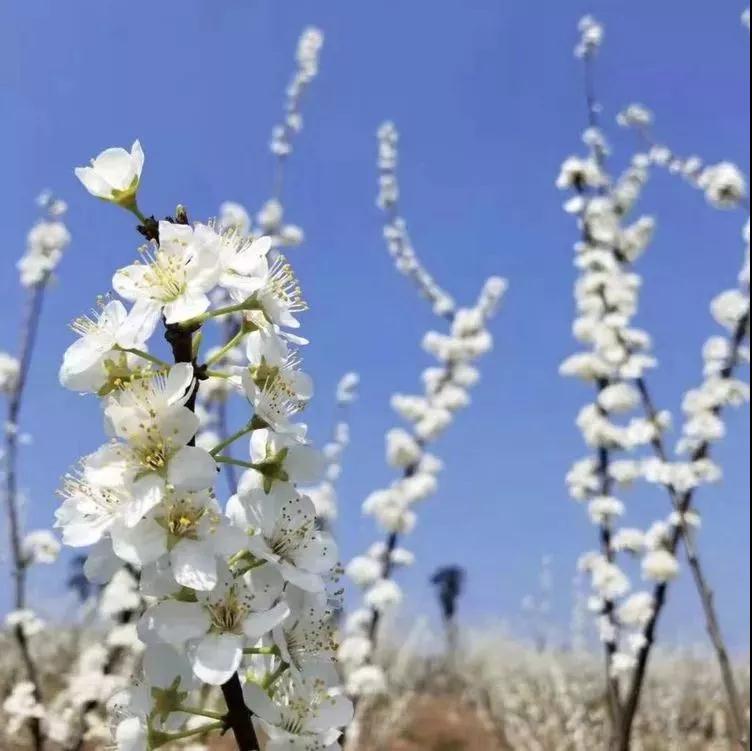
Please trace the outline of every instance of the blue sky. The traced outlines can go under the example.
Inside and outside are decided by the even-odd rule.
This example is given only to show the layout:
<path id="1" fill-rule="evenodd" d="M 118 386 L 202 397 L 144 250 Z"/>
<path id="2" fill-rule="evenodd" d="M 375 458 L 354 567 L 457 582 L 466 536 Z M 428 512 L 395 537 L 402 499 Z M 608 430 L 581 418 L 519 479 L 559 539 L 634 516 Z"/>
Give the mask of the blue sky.
<path id="1" fill-rule="evenodd" d="M 35 215 L 34 196 L 48 186 L 68 201 L 74 242 L 60 270 L 60 284 L 50 292 L 23 420 L 36 442 L 24 454 L 23 477 L 31 499 L 27 520 L 32 528 L 48 524 L 56 504 L 54 489 L 69 464 L 101 442 L 98 406 L 57 386 L 57 363 L 70 338 L 65 324 L 109 288 L 112 270 L 130 261 L 138 241 L 126 215 L 89 198 L 73 178 L 72 169 L 105 147 L 141 139 L 147 155 L 141 202 L 144 210 L 164 215 L 182 201 L 196 217 L 209 217 L 226 198 L 257 208 L 270 192 L 272 163 L 265 144 L 279 116 L 296 40 L 304 25 L 318 24 L 327 35 L 320 76 L 305 104 L 306 125 L 290 167 L 286 198 L 289 218 L 305 228 L 308 242 L 292 257 L 312 308 L 305 321 L 307 366 L 317 379 L 318 395 L 309 417 L 318 439 L 327 437 L 332 415 L 332 390 L 341 373 L 352 368 L 363 373 L 362 397 L 352 414 L 353 439 L 341 485 L 343 557 L 350 557 L 373 539 L 373 524 L 359 515 L 362 498 L 392 477 L 383 460 L 383 432 L 395 422 L 387 407 L 390 393 L 414 389 L 427 359 L 419 350 L 420 336 L 434 322 L 425 305 L 392 269 L 381 240 L 381 218 L 375 207 L 375 129 L 384 118 L 394 118 L 402 133 L 403 206 L 419 253 L 460 302 L 473 300 L 485 276 L 503 273 L 512 285 L 496 327 L 497 349 L 482 363 L 483 379 L 472 404 L 437 448 L 447 465 L 438 497 L 425 506 L 411 543 L 420 563 L 403 577 L 415 611 L 434 610 L 426 578 L 440 564 L 460 563 L 470 571 L 464 612 L 475 622 L 519 619 L 519 602 L 535 585 L 542 555 L 555 557 L 555 618 L 566 624 L 576 557 L 594 541 L 583 511 L 568 500 L 562 478 L 570 462 L 584 453 L 573 419 L 590 392 L 557 376 L 558 363 L 571 351 L 573 221 L 562 213 L 553 181 L 562 158 L 577 149 L 584 116 L 579 66 L 572 56 L 577 19 L 592 11 L 606 22 L 608 39 L 597 76 L 609 123 L 622 105 L 637 99 L 657 110 L 659 133 L 680 152 L 749 164 L 748 36 L 738 21 L 742 3 L 710 4 L 696 0 L 567 2 L 382 0 L 378 2 L 280 0 L 134 0 L 126 6 L 105 0 L 58 3 L 28 0 L 0 5 L 0 149 L 2 153 L 0 283 L 0 349 L 14 347 L 21 298 L 12 267 Z M 646 280 L 640 321 L 654 334 L 661 367 L 652 379 L 658 402 L 677 411 L 681 392 L 699 379 L 701 343 L 715 329 L 706 310 L 712 295 L 733 284 L 741 260 L 741 215 L 712 212 L 699 194 L 667 175 L 657 175 L 645 194 L 644 209 L 659 216 L 658 238 L 641 265 Z M 734 644 L 746 647 L 749 618 L 749 417 L 746 409 L 729 418 L 730 435 L 718 452 L 726 467 L 725 483 L 700 495 L 706 524 L 701 541 L 727 630 Z M 673 640 L 701 639 L 701 623 L 691 588 L 676 587 L 662 632 Z M 654 518 L 666 511 L 665 495 L 647 492 L 628 497 L 632 521 Z M 64 574 L 63 568 L 33 578 L 35 593 L 49 602 Z M 616 160 L 626 160 L 633 140 L 615 131 Z"/>

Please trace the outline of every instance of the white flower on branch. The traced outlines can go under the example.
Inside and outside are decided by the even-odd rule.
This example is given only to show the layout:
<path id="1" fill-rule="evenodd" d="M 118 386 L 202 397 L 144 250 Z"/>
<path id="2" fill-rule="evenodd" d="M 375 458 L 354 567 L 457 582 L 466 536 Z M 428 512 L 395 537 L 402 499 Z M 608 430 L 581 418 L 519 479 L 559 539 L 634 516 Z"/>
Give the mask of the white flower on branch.
<path id="1" fill-rule="evenodd" d="M 316 530 L 315 507 L 309 498 L 299 495 L 294 487 L 286 483 L 276 484 L 269 494 L 247 474 L 241 482 L 238 494 L 230 499 L 227 506 L 227 514 L 234 525 L 239 529 L 250 533 L 246 545 L 254 559 L 275 564 L 285 580 L 306 591 L 319 592 L 324 590 L 323 576 L 329 573 L 337 562 L 338 553 L 336 544 L 330 534 Z"/>
<path id="2" fill-rule="evenodd" d="M 357 392 L 360 382 L 360 377 L 357 373 L 351 372 L 344 375 L 338 384 L 336 392 L 337 404 L 348 404 L 354 401 L 357 397 Z"/>
<path id="3" fill-rule="evenodd" d="M 708 201 L 715 207 L 725 209 L 735 208 L 743 201 L 747 194 L 747 186 L 746 179 L 740 170 L 735 164 L 728 162 L 722 162 L 704 169 L 698 180 L 699 187 L 705 190 Z"/>
<path id="4" fill-rule="evenodd" d="M 669 551 L 663 549 L 659 549 L 647 553 L 644 558 L 642 564 L 643 577 L 647 579 L 658 582 L 667 582 L 676 578 L 679 574 L 680 569 L 678 561 Z"/>
<path id="5" fill-rule="evenodd" d="M 382 613 L 393 609 L 401 603 L 403 599 L 403 594 L 402 590 L 397 583 L 391 580 L 381 579 L 370 587 L 365 594 L 364 600 L 367 605 L 376 611 Z"/>
<path id="6" fill-rule="evenodd" d="M 605 32 L 603 25 L 590 15 L 586 15 L 580 21 L 578 27 L 581 37 L 575 52 L 578 57 L 582 57 L 597 52 L 602 45 L 604 40 Z"/>
<path id="7" fill-rule="evenodd" d="M 6 352 L 0 352 L 0 394 L 9 395 L 15 391 L 18 380 L 19 372 L 19 364 L 17 360 Z"/>
<path id="8" fill-rule="evenodd" d="M 43 718 L 45 714 L 44 708 L 35 697 L 35 687 L 30 681 L 19 681 L 13 688 L 10 694 L 3 702 L 3 709 L 10 719 L 6 732 L 10 735 L 14 735 L 20 731 L 29 718 Z"/>
<path id="9" fill-rule="evenodd" d="M 366 664 L 360 666 L 348 673 L 346 688 L 349 694 L 353 696 L 366 697 L 383 695 L 388 692 L 388 684 L 387 677 L 383 669 L 379 666 Z"/>
<path id="10" fill-rule="evenodd" d="M 219 209 L 218 222 L 218 226 L 221 231 L 233 230 L 242 235 L 248 235 L 251 229 L 252 220 L 249 214 L 245 208 L 240 204 L 232 201 L 227 201 L 222 203 Z"/>
<path id="11" fill-rule="evenodd" d="M 188 644 L 188 656 L 196 676 L 209 685 L 222 685 L 239 669 L 246 641 L 254 643 L 289 616 L 289 608 L 284 601 L 278 601 L 282 593 L 283 582 L 277 570 L 271 566 L 262 566 L 237 579 L 227 569 L 221 574 L 217 586 L 209 592 L 197 592 L 195 602 L 164 600 L 150 607 L 142 618 L 141 637 L 156 644 L 160 640 L 179 649 Z"/>
<path id="12" fill-rule="evenodd" d="M 60 262 L 63 252 L 70 243 L 71 239 L 70 233 L 61 218 L 65 211 L 65 207 L 62 202 L 49 198 L 42 203 L 48 210 L 48 218 L 42 218 L 32 227 L 27 236 L 25 253 L 17 263 L 22 286 L 29 287 L 44 284 L 50 280 L 55 269 Z"/>
<path id="13" fill-rule="evenodd" d="M 635 127 L 644 128 L 650 126 L 653 121 L 653 114 L 648 108 L 641 104 L 634 103 L 630 105 L 617 116 L 617 122 L 623 127 Z"/>
<path id="14" fill-rule="evenodd" d="M 89 192 L 96 197 L 125 206 L 133 203 L 138 189 L 144 162 L 144 154 L 140 142 L 136 139 L 131 148 L 130 153 L 121 147 L 110 148 L 102 152 L 91 161 L 91 167 L 76 167 L 75 174 Z"/>
<path id="15" fill-rule="evenodd" d="M 348 725 L 353 717 L 353 705 L 338 686 L 339 678 L 334 669 L 324 664 L 305 665 L 299 674 L 290 673 L 278 683 L 271 697 L 263 688 L 253 683 L 245 684 L 244 695 L 246 704 L 259 719 L 259 724 L 269 738 L 268 751 L 291 751 L 295 749 L 320 749 L 324 751 L 336 751 L 342 728 Z"/>
<path id="16" fill-rule="evenodd" d="M 151 337 L 162 315 L 167 324 L 181 323 L 204 313 L 210 306 L 208 292 L 216 285 L 220 271 L 218 260 L 221 249 L 221 239 L 212 229 L 202 224 L 195 227 L 160 220 L 159 227 L 160 244 L 156 247 L 144 246 L 142 253 L 143 262 L 133 264 L 116 272 L 112 281 L 114 290 L 124 299 L 134 304 L 119 335 L 127 347 L 129 342 L 141 342 Z"/>
<path id="17" fill-rule="evenodd" d="M 116 525 L 111 531 L 114 552 L 121 559 L 139 568 L 155 562 L 164 556 L 168 556 L 172 574 L 179 585 L 198 591 L 211 591 L 219 581 L 218 556 L 232 556 L 242 545 L 243 535 L 227 523 L 213 494 L 207 490 L 196 492 L 179 492 L 169 487 L 162 502 L 131 527 L 124 524 Z"/>
<path id="18" fill-rule="evenodd" d="M 618 617 L 620 622 L 626 625 L 634 627 L 644 627 L 650 619 L 654 610 L 654 602 L 652 594 L 645 592 L 636 592 L 628 597 L 620 606 L 618 610 Z"/>
<path id="19" fill-rule="evenodd" d="M 27 639 L 42 633 L 46 625 L 44 621 L 32 610 L 27 609 L 11 611 L 5 618 L 5 624 L 10 630 L 19 628 Z"/>
<path id="20" fill-rule="evenodd" d="M 139 341 L 131 337 L 126 341 L 121 338 L 122 328 L 127 319 L 127 310 L 120 301 L 114 300 L 104 303 L 89 316 L 81 316 L 70 325 L 72 329 L 80 338 L 66 350 L 59 374 L 60 383 L 67 388 L 80 392 L 97 393 L 111 380 L 125 382 L 132 373 L 130 365 L 135 365 L 137 358 L 117 349 L 121 343 L 141 349 L 145 349 L 145 340 Z"/>
<path id="21" fill-rule="evenodd" d="M 301 432 L 294 436 L 276 433 L 265 428 L 253 432 L 250 442 L 251 460 L 257 467 L 251 472 L 245 473 L 241 482 L 241 494 L 245 492 L 242 488 L 247 487 L 249 491 L 253 491 L 262 486 L 268 494 L 276 484 L 289 487 L 288 483 L 310 484 L 320 480 L 325 468 L 325 462 L 321 453 L 311 446 L 300 442 L 297 438 Z"/>
<path id="22" fill-rule="evenodd" d="M 383 566 L 382 562 L 376 558 L 371 556 L 357 556 L 346 566 L 345 573 L 359 588 L 365 588 L 373 584 L 380 579 Z"/>
<path id="23" fill-rule="evenodd" d="M 403 469 L 407 467 L 416 465 L 420 459 L 422 451 L 419 445 L 413 437 L 406 431 L 402 429 L 392 429 L 386 435 L 386 451 L 388 464 L 394 468 Z"/>
<path id="24" fill-rule="evenodd" d="M 272 631 L 272 640 L 280 652 L 281 659 L 296 670 L 300 670 L 312 662 L 333 662 L 337 649 L 336 628 L 326 591 L 310 592 L 292 585 L 287 587 L 285 594 L 290 610 L 288 617 Z"/>
<path id="25" fill-rule="evenodd" d="M 28 532 L 22 542 L 22 554 L 25 561 L 29 564 L 52 564 L 57 560 L 61 549 L 61 544 L 51 531 L 44 529 Z"/>

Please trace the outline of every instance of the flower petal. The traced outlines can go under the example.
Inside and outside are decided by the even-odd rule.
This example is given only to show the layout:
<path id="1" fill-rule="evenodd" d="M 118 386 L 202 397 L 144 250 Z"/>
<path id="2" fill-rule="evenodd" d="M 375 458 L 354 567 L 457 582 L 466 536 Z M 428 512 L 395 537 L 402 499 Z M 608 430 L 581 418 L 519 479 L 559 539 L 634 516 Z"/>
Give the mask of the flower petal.
<path id="1" fill-rule="evenodd" d="M 216 586 L 218 579 L 216 556 L 209 545 L 191 540 L 182 540 L 170 551 L 170 557 L 174 578 L 181 585 L 197 591 L 210 591 Z"/>
<path id="2" fill-rule="evenodd" d="M 221 685 L 227 682 L 238 669 L 242 659 L 243 637 L 233 634 L 223 633 L 225 634 L 209 634 L 200 641 L 191 657 L 194 673 L 201 680 L 211 685 Z"/>
<path id="3" fill-rule="evenodd" d="M 216 463 L 212 456 L 206 451 L 197 447 L 185 446 L 172 457 L 168 466 L 168 480 L 175 488 L 180 490 L 197 491 L 212 487 L 216 478 L 217 468 Z"/>

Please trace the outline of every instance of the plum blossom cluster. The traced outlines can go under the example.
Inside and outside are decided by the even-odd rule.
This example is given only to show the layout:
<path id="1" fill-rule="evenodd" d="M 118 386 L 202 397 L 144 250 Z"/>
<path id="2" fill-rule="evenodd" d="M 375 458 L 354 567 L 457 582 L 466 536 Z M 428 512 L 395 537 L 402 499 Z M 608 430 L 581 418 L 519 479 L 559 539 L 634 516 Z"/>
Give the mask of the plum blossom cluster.
<path id="1" fill-rule="evenodd" d="M 595 385 L 596 399 L 581 411 L 577 422 L 593 455 L 576 463 L 566 479 L 573 498 L 587 503 L 590 519 L 597 528 L 601 548 L 582 557 L 580 565 L 590 576 L 594 592 L 590 605 L 597 615 L 607 658 L 610 713 L 613 721 L 613 741 L 619 749 L 628 749 L 657 624 L 670 582 L 679 575 L 678 546 L 683 542 L 726 688 L 735 735 L 742 741 L 745 734 L 741 704 L 709 588 L 694 540 L 699 517 L 692 507 L 694 491 L 702 484 L 720 480 L 721 470 L 711 458 L 711 445 L 724 436 L 723 409 L 749 400 L 748 385 L 733 376 L 738 366 L 750 359 L 745 344 L 749 334 L 749 241 L 738 288 L 720 294 L 710 306 L 714 317 L 728 331 L 727 337 L 711 336 L 703 350 L 705 382 L 686 394 L 683 406 L 686 417 L 677 449 L 681 460 L 671 460 L 663 435 L 672 422 L 669 414 L 656 408 L 646 376 L 658 364 L 650 350 L 650 335 L 633 326 L 641 280 L 632 266 L 649 245 L 655 224 L 649 216 L 627 223 L 653 165 L 668 167 L 704 191 L 710 204 L 720 209 L 744 206 L 747 181 L 738 169 L 727 162 L 705 168 L 701 159 L 682 160 L 653 142 L 648 133 L 654 116 L 643 105 L 631 105 L 616 118 L 622 126 L 635 128 L 644 134 L 647 153 L 638 153 L 625 173 L 615 181 L 605 172 L 608 147 L 599 127 L 600 106 L 594 94 L 592 64 L 599 45 L 587 44 L 584 36 L 578 48 L 585 62 L 590 123 L 584 139 L 591 153 L 566 159 L 556 185 L 574 192 L 564 208 L 578 217 L 582 239 L 576 246 L 575 264 L 580 273 L 575 290 L 577 312 L 573 332 L 586 349 L 568 358 L 561 366 L 562 375 L 579 377 Z M 639 479 L 665 487 L 672 505 L 672 513 L 645 530 L 620 525 L 627 508 L 617 494 Z M 634 591 L 620 558 L 623 552 L 640 559 L 643 579 L 653 583 L 652 591 Z M 652 458 L 639 453 L 644 446 L 652 449 Z M 625 695 L 621 678 L 627 682 Z"/>
<path id="2" fill-rule="evenodd" d="M 347 418 L 349 406 L 357 400 L 360 377 L 357 373 L 348 372 L 338 382 L 335 394 L 338 416 L 331 438 L 323 447 L 322 451 L 326 464 L 323 479 L 316 485 L 302 489 L 314 503 L 318 523 L 325 529 L 331 528 L 338 518 L 339 510 L 339 503 L 336 485 L 342 473 L 342 458 L 350 442 L 350 426 Z"/>
<path id="3" fill-rule="evenodd" d="M 449 333 L 430 331 L 424 336 L 423 347 L 437 362 L 422 373 L 423 391 L 419 394 L 394 394 L 390 405 L 408 427 L 395 427 L 385 435 L 386 463 L 400 475 L 390 486 L 373 492 L 363 503 L 363 513 L 373 518 L 386 540 L 372 546 L 366 553 L 353 559 L 346 568 L 347 575 L 363 591 L 363 606 L 348 617 L 339 655 L 347 674 L 347 690 L 355 697 L 376 695 L 386 689 L 386 675 L 372 661 L 381 621 L 402 599 L 402 591 L 393 576 L 397 568 L 412 565 L 414 554 L 400 546 L 400 539 L 414 530 L 419 505 L 436 494 L 443 463 L 426 449 L 450 427 L 456 413 L 470 404 L 469 390 L 478 382 L 480 376 L 474 362 L 492 349 L 493 339 L 487 325 L 496 312 L 506 288 L 506 281 L 495 276 L 486 281 L 475 306 L 455 309 L 448 297 L 434 282 L 412 251 L 410 268 L 400 268 L 401 250 L 396 256 L 388 230 L 386 235 L 389 251 L 397 260 L 397 265 L 415 284 L 420 294 L 428 299 L 437 315 L 450 320 Z M 383 198 L 385 170 L 396 180 L 397 142 L 395 128 L 388 123 L 379 130 L 379 163 Z M 387 231 L 398 214 L 395 194 L 394 200 L 380 201 L 387 214 Z"/>
<path id="4" fill-rule="evenodd" d="M 136 214 L 147 243 L 139 249 L 139 261 L 114 272 L 113 295 L 100 299 L 94 310 L 71 326 L 78 337 L 65 354 L 59 375 L 63 386 L 99 397 L 109 440 L 79 462 L 64 480 L 57 522 L 66 545 L 92 548 L 86 573 L 103 581 L 126 565 L 138 573 L 139 593 L 148 605 L 137 626 L 146 648 L 141 681 L 113 700 L 115 742 L 119 749 L 150 749 L 215 730 L 232 730 L 242 751 L 259 748 L 256 733 L 262 731 L 274 749 L 312 748 L 333 749 L 353 710 L 339 688 L 329 586 L 337 575 L 337 547 L 330 535 L 317 529 L 314 503 L 297 486 L 319 481 L 325 461 L 307 439 L 307 426 L 297 418 L 313 394 L 313 383 L 301 366 L 298 316 L 308 308 L 292 267 L 282 255 L 273 252 L 271 238 L 247 236 L 216 222 L 191 222 L 181 206 L 171 219 L 158 221 L 141 213 L 136 202 L 144 155 L 113 148 L 92 162 L 93 175 L 78 173 L 86 187 L 113 182 L 117 175 L 134 173 L 127 202 L 116 192 L 107 199 Z M 195 438 L 202 424 L 194 405 L 206 382 L 220 378 L 247 404 L 247 420 L 231 435 L 210 446 L 206 436 L 198 446 Z M 201 351 L 203 325 L 233 315 L 239 326 L 231 344 L 243 355 L 227 363 L 225 347 L 204 356 Z M 218 468 L 226 463 L 242 470 L 236 493 L 223 501 L 217 488 Z M 221 686 L 228 712 L 216 713 L 203 706 L 201 686 Z M 173 364 L 155 355 L 160 333 L 170 348 Z M 244 458 L 233 458 L 226 450 L 242 440 Z M 228 298 L 229 304 L 218 305 L 212 300 Z M 197 725 L 200 716 L 214 721 Z"/>

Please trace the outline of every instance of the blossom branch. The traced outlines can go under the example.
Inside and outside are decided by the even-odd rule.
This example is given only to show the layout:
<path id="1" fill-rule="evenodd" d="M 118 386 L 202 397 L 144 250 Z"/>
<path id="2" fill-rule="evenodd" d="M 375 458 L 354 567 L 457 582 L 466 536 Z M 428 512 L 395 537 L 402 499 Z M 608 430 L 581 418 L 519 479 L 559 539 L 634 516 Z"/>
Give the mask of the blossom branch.
<path id="1" fill-rule="evenodd" d="M 706 620 L 706 625 L 720 665 L 724 685 L 729 701 L 730 714 L 735 736 L 742 749 L 746 747 L 747 737 L 742 704 L 714 605 L 713 594 L 700 565 L 699 557 L 685 521 L 694 497 L 694 488 L 679 494 L 670 484 L 669 488 L 676 511 L 677 520 L 670 537 L 669 550 L 674 555 L 682 539 L 685 543 L 690 565 L 700 597 Z M 667 600 L 669 582 L 661 582 L 655 588 L 653 594 L 653 613 L 643 632 L 644 644 L 640 652 L 625 703 L 625 737 L 620 751 L 628 751 L 632 724 L 638 708 L 660 617 Z M 740 350 L 749 333 L 750 315 L 749 308 L 735 328 L 730 339 L 730 351 L 727 362 L 720 373 L 722 379 L 731 379 L 740 359 Z M 711 447 L 710 441 L 703 441 L 692 454 L 692 462 L 709 458 Z M 652 401 L 645 387 L 646 409 L 651 410 Z M 655 448 L 660 455 L 666 453 L 664 447 L 660 446 Z M 722 410 L 719 405 L 713 410 L 716 415 Z"/>
<path id="2" fill-rule="evenodd" d="M 27 377 L 39 323 L 45 288 L 45 281 L 31 288 L 27 302 L 27 310 L 22 329 L 19 366 L 16 386 L 10 395 L 5 432 L 5 486 L 4 491 L 13 566 L 14 588 L 14 608 L 21 611 L 26 605 L 26 586 L 28 562 L 22 551 L 22 534 L 18 503 L 17 459 L 18 453 L 18 421 Z M 22 624 L 18 624 L 13 631 L 28 678 L 34 688 L 34 696 L 37 702 L 42 700 L 41 688 L 37 668 L 32 657 L 27 637 Z M 39 717 L 29 717 L 29 725 L 35 750 L 41 751 L 44 742 Z"/>
<path id="3" fill-rule="evenodd" d="M 17 361 L 0 353 L 9 362 L 10 376 L 0 373 L 0 393 L 8 393 L 7 414 L 4 431 L 4 495 L 14 582 L 13 604 L 16 611 L 23 611 L 27 604 L 27 576 L 29 567 L 35 558 L 34 549 L 24 550 L 23 532 L 19 506 L 18 460 L 20 431 L 19 422 L 28 377 L 33 357 L 46 290 L 63 251 L 70 241 L 70 236 L 61 219 L 66 209 L 64 203 L 44 194 L 39 202 L 49 210 L 49 219 L 40 220 L 28 235 L 26 252 L 18 265 L 21 275 L 21 282 L 28 290 Z M 33 696 L 38 705 L 42 703 L 42 695 L 39 671 L 32 655 L 24 623 L 19 621 L 13 630 L 28 680 L 33 688 Z M 34 748 L 39 751 L 43 748 L 44 740 L 40 718 L 32 715 L 28 720 Z"/>
<path id="4" fill-rule="evenodd" d="M 411 425 L 411 431 L 397 427 L 386 434 L 386 452 L 389 465 L 400 471 L 400 478 L 388 488 L 373 492 L 363 504 L 364 513 L 374 516 L 386 536 L 384 542 L 374 545 L 366 554 L 353 559 L 345 571 L 364 592 L 364 607 L 349 616 L 339 655 L 346 669 L 348 692 L 357 699 L 377 695 L 386 690 L 386 677 L 374 661 L 384 614 L 400 602 L 402 592 L 394 580 L 395 568 L 412 563 L 413 554 L 398 547 L 402 537 L 412 530 L 416 522 L 415 503 L 434 495 L 438 486 L 437 476 L 442 466 L 440 460 L 426 452 L 426 447 L 440 436 L 451 424 L 454 414 L 471 402 L 468 391 L 480 377 L 472 363 L 491 349 L 493 339 L 487 327 L 506 289 L 506 281 L 494 276 L 487 281 L 474 307 L 457 308 L 451 298 L 435 281 L 415 254 L 397 210 L 398 186 L 396 173 L 398 135 L 395 127 L 389 122 L 379 129 L 379 204 L 386 212 L 386 240 L 397 269 L 415 285 L 420 295 L 430 301 L 436 315 L 450 324 L 448 334 L 428 331 L 422 345 L 439 363 L 423 372 L 424 394 L 420 396 L 396 394 L 392 400 L 392 408 Z M 360 703 L 353 737 L 357 737 L 357 723 L 365 705 Z"/>
<path id="5" fill-rule="evenodd" d="M 114 560 L 134 564 L 141 572 L 140 590 L 152 598 L 139 623 L 139 634 L 146 644 L 142 685 L 129 688 L 114 700 L 120 719 L 116 731 L 119 746 L 153 747 L 188 736 L 171 733 L 170 715 L 197 703 L 188 699 L 199 685 L 221 687 L 228 711 L 213 729 L 232 729 L 240 751 L 258 751 L 254 719 L 258 717 L 271 743 L 289 742 L 308 747 L 328 745 L 350 721 L 353 706 L 338 691 L 326 584 L 337 570 L 337 548 L 332 538 L 316 528 L 314 504 L 298 491 L 298 483 L 316 482 L 324 462 L 306 439 L 306 426 L 293 420 L 313 394 L 313 384 L 288 342 L 306 343 L 286 331 L 299 325 L 295 316 L 308 308 L 291 265 L 272 253 L 272 241 L 221 229 L 214 223 L 191 222 L 181 207 L 173 218 L 158 222 L 147 219 L 138 229 L 151 243 L 140 251 L 143 260 L 120 269 L 113 275 L 113 289 L 132 305 L 130 312 L 118 299 L 107 302 L 100 314 L 75 330 L 82 338 L 66 351 L 60 376 L 64 386 L 100 396 L 114 440 L 82 459 L 75 474 L 67 477 L 57 515 L 66 542 L 74 546 L 97 545 L 86 566 L 108 577 Z M 227 375 L 198 363 L 205 321 L 238 313 L 248 336 L 242 366 L 233 369 L 254 417 L 230 437 L 208 444 L 217 451 L 250 432 L 249 461 L 211 454 L 200 429 L 198 395 L 205 389 L 226 389 Z M 112 148 L 76 173 L 90 192 L 122 206 L 134 205 L 144 158 L 138 141 L 130 151 Z M 146 367 L 119 348 L 146 351 L 147 340 L 160 329 L 170 346 L 175 364 L 166 372 Z M 243 666 L 247 649 L 270 649 L 276 690 L 260 696 L 261 682 L 252 677 L 257 662 Z M 237 492 L 221 507 L 215 493 L 218 466 L 228 460 L 246 469 Z M 282 673 L 294 653 L 297 670 Z M 327 705 L 326 725 L 317 708 Z"/>

